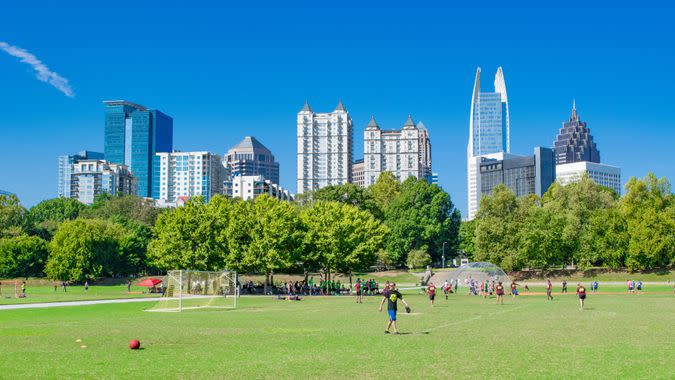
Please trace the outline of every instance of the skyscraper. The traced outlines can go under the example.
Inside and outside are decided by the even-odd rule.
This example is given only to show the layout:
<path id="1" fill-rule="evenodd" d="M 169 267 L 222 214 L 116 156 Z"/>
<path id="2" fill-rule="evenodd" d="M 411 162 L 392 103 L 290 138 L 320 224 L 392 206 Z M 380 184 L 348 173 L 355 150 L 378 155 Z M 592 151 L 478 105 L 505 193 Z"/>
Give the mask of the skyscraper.
<path id="1" fill-rule="evenodd" d="M 153 198 L 168 204 L 177 202 L 179 197 L 186 197 L 201 196 L 207 201 L 217 194 L 222 193 L 223 189 L 224 168 L 222 164 L 222 158 L 218 155 L 204 151 L 197 152 L 161 152 L 156 154 L 155 167 L 153 171 L 154 178 L 153 183 Z"/>
<path id="2" fill-rule="evenodd" d="M 227 169 L 228 177 L 243 176 L 256 176 L 261 175 L 266 179 L 275 184 L 279 184 L 279 163 L 275 161 L 275 158 L 271 151 L 267 148 L 254 137 L 250 136 L 246 136 L 243 140 L 229 150 L 225 156 L 223 162 Z"/>
<path id="3" fill-rule="evenodd" d="M 369 186 L 375 183 L 382 172 L 390 172 L 398 179 L 402 181 L 409 177 L 413 177 L 430 181 L 431 177 L 431 158 L 430 154 L 431 146 L 427 129 L 420 123 L 416 125 L 410 114 L 402 128 L 394 130 L 381 130 L 373 116 L 364 131 L 364 186 Z"/>
<path id="4" fill-rule="evenodd" d="M 171 152 L 173 148 L 173 118 L 157 110 L 150 110 L 143 106 L 123 100 L 115 100 L 113 101 L 104 101 L 105 107 L 105 121 L 104 152 L 105 158 L 108 162 L 127 165 L 138 181 L 138 195 L 144 197 L 152 197 L 153 161 L 157 152 Z"/>
<path id="5" fill-rule="evenodd" d="M 467 151 L 468 197 L 468 218 L 472 220 L 479 206 L 479 190 L 477 186 L 476 169 L 476 163 L 480 161 L 472 158 L 485 155 L 510 152 L 510 126 L 508 100 L 503 72 L 500 66 L 497 71 L 494 82 L 494 92 L 482 92 L 480 82 L 481 69 L 478 67 L 476 74 L 472 97 L 470 115 L 470 127 Z"/>
<path id="6" fill-rule="evenodd" d="M 343 184 L 351 182 L 353 148 L 352 119 L 340 100 L 335 109 L 328 113 L 314 113 L 307 102 L 297 115 L 297 193 L 310 192 L 326 186 Z"/>
<path id="7" fill-rule="evenodd" d="M 586 122 L 580 120 L 576 108 L 576 104 L 574 101 L 572 111 L 569 121 L 563 123 L 554 143 L 557 164 L 564 164 L 583 161 L 596 163 L 600 163 L 600 153 L 597 148 Z"/>
<path id="8" fill-rule="evenodd" d="M 58 196 L 63 197 L 70 198 L 71 186 L 71 177 L 73 164 L 74 164 L 82 160 L 104 160 L 104 155 L 103 153 L 88 151 L 84 150 L 72 155 L 62 155 L 58 157 Z"/>

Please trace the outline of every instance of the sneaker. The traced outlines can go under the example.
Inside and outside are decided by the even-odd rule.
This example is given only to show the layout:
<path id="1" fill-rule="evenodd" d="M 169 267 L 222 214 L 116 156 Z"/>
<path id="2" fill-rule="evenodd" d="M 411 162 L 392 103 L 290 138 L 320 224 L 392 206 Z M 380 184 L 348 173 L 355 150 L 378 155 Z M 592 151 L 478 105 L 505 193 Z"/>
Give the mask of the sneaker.
<path id="1" fill-rule="evenodd" d="M 387 334 L 391 333 L 388 331 L 383 332 L 386 334 Z"/>
<path id="2" fill-rule="evenodd" d="M 396 335 L 399 335 L 399 332 L 397 331 L 392 334 Z"/>

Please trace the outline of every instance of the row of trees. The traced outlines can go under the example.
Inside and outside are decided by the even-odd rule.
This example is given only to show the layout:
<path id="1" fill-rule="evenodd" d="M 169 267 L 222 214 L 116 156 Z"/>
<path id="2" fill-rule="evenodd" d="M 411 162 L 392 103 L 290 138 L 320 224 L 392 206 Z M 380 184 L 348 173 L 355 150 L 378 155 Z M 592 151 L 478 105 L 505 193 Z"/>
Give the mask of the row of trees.
<path id="1" fill-rule="evenodd" d="M 217 196 L 207 203 L 198 197 L 179 209 L 165 210 L 155 208 L 151 202 L 132 196 L 119 197 L 101 196 L 89 207 L 71 199 L 60 198 L 44 201 L 27 211 L 15 197 L 0 197 L 0 277 L 37 276 L 44 274 L 53 279 L 79 281 L 86 279 L 179 269 L 214 270 L 225 268 L 242 272 L 265 273 L 270 280 L 274 272 L 285 271 L 303 272 L 321 270 L 329 276 L 332 272 L 348 273 L 369 268 L 376 263 L 387 266 L 422 266 L 439 259 L 442 254 L 452 255 L 458 245 L 459 213 L 443 190 L 422 180 L 408 179 L 401 184 L 389 173 L 384 173 L 372 188 L 366 189 L 353 185 L 332 186 L 301 196 L 296 203 L 283 202 L 264 196 L 246 202 Z"/>
<path id="2" fill-rule="evenodd" d="M 626 193 L 622 198 L 609 189 L 596 184 L 586 176 L 579 182 L 563 186 L 556 183 L 540 199 L 534 195 L 518 198 L 503 184 L 495 188 L 492 194 L 482 197 L 476 219 L 463 223 L 460 229 L 461 248 L 476 260 L 493 262 L 506 270 L 516 270 L 527 267 L 539 268 L 572 265 L 582 268 L 593 266 L 626 267 L 631 270 L 646 269 L 675 265 L 675 199 L 667 179 L 657 177 L 650 173 L 643 179 L 631 178 L 626 186 Z"/>

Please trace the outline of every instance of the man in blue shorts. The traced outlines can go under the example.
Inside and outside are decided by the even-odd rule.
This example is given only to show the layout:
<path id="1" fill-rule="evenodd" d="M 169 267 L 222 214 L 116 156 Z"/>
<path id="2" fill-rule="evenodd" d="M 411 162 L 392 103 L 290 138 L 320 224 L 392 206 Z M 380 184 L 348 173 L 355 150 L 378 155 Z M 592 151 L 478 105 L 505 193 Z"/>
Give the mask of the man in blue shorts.
<path id="1" fill-rule="evenodd" d="M 396 285 L 392 282 L 390 285 L 388 293 L 387 291 L 382 299 L 379 308 L 380 313 L 385 300 L 388 302 L 388 312 L 389 318 L 388 322 L 386 326 L 385 334 L 389 334 L 389 329 L 393 326 L 395 336 L 399 334 L 397 327 L 396 319 L 397 313 L 397 302 L 400 300 L 404 304 L 406 308 L 406 312 L 410 313 L 410 307 L 403 298 L 401 293 L 396 289 Z"/>

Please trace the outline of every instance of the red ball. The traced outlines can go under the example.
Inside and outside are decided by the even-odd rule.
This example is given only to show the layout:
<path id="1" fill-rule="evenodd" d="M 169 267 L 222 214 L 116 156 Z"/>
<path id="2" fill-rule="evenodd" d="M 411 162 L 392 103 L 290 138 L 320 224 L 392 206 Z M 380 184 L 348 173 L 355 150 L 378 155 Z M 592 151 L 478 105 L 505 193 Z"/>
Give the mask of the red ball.
<path id="1" fill-rule="evenodd" d="M 140 344 L 139 340 L 134 339 L 130 341 L 129 346 L 130 349 L 138 349 L 140 348 Z"/>

